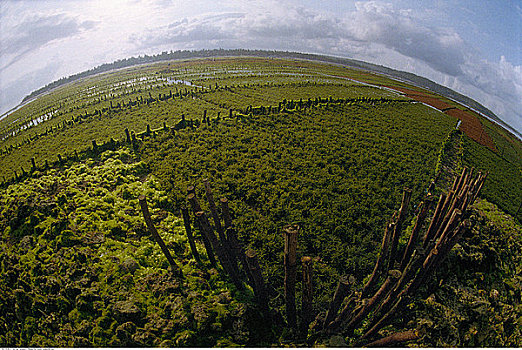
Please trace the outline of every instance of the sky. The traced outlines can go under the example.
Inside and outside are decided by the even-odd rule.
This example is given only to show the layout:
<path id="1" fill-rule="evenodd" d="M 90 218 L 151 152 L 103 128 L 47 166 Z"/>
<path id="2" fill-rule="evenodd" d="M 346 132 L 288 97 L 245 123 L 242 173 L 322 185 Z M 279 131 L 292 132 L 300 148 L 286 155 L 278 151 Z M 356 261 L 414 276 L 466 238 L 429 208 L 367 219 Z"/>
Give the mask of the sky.
<path id="1" fill-rule="evenodd" d="M 0 115 L 16 106 L 25 96 L 55 80 L 124 58 L 167 51 L 225 48 L 282 50 L 331 55 L 356 59 L 414 73 L 451 88 L 480 102 L 518 131 L 522 133 L 522 0 L 405 0 L 383 1 L 287 0 L 192 0 L 188 1 L 160 0 L 0 0 Z"/>

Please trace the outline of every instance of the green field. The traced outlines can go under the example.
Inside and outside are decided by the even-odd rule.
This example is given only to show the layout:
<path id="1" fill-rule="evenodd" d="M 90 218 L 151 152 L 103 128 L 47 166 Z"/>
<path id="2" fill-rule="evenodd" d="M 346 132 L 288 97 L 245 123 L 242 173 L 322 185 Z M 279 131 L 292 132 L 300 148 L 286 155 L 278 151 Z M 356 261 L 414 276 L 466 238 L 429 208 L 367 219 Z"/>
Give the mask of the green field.
<path id="1" fill-rule="evenodd" d="M 497 125 L 485 120 L 481 121 L 499 149 L 495 153 L 463 135 L 461 141 L 448 141 L 457 121 L 450 116 L 377 85 L 409 86 L 378 75 L 330 64 L 300 60 L 241 57 L 159 62 L 92 76 L 56 88 L 0 120 L 0 149 L 2 258 L 0 344 L 14 346 L 279 346 L 290 340 L 283 321 L 270 322 L 258 335 L 254 330 L 262 324 L 251 289 L 240 291 L 218 270 L 211 268 L 205 254 L 201 266 L 192 257 L 178 209 L 186 204 L 187 187 L 193 185 L 199 198 L 204 199 L 203 179 L 208 179 L 217 198 L 227 197 L 240 241 L 257 252 L 269 293 L 274 320 L 284 319 L 283 226 L 299 224 L 298 255 L 314 257 L 314 313 L 326 311 L 340 275 L 353 275 L 358 289 L 372 271 L 386 223 L 400 204 L 404 188 L 412 189 L 412 204 L 404 226 L 409 226 L 419 203 L 439 170 L 460 173 L 462 164 L 490 173 L 481 193 L 487 200 L 473 218 L 479 233 L 485 237 L 495 231 L 486 223 L 493 220 L 490 201 L 515 218 L 506 230 L 502 221 L 494 223 L 500 232 L 512 232 L 513 244 L 492 265 L 511 264 L 486 282 L 475 280 L 462 265 L 467 261 L 502 246 L 508 238 L 504 233 L 484 246 L 468 236 L 443 269 L 457 269 L 466 286 L 453 283 L 438 296 L 437 304 L 430 301 L 430 285 L 383 334 L 409 326 L 424 331 L 420 346 L 519 346 L 516 333 L 493 330 L 481 341 L 472 330 L 511 322 L 519 316 L 521 283 L 508 273 L 521 267 L 515 253 L 520 246 L 522 182 L 521 165 L 522 143 Z M 471 289 L 473 284 L 498 291 L 511 316 L 492 322 L 497 309 L 468 324 L 455 315 L 438 330 L 436 324 L 447 303 L 461 303 L 465 314 L 471 314 L 469 300 L 482 301 L 483 295 L 474 293 L 466 301 L 457 291 Z M 136 198 L 142 193 L 148 196 L 155 224 L 183 270 L 186 280 L 175 279 L 167 270 L 167 260 L 149 236 Z M 198 226 L 194 226 L 199 251 L 204 251 Z M 447 191 L 446 182 L 440 182 L 434 194 Z M 457 344 L 450 341 L 453 330 L 461 338 Z M 354 342 L 360 329 L 344 340 Z M 316 345 L 328 345 L 328 338 L 322 337 Z M 408 237 L 401 237 L 399 248 L 405 247 Z M 435 279 L 453 279 L 442 272 Z"/>

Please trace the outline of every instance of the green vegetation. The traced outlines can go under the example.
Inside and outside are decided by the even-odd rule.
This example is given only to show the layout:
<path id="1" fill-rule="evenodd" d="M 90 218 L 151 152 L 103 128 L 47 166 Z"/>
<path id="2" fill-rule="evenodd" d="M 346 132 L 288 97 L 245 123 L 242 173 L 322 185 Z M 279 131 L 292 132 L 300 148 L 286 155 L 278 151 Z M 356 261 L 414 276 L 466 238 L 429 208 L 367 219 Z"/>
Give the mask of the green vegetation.
<path id="1" fill-rule="evenodd" d="M 519 208 L 522 204 L 522 168 L 520 164 L 520 159 L 515 157 L 511 157 L 506 150 L 504 157 L 500 154 L 492 152 L 487 148 L 483 147 L 465 136 L 464 153 L 464 158 L 466 165 L 491 172 L 482 192 L 482 196 L 490 201 L 495 203 L 506 212 L 512 214 L 520 222 L 522 222 L 522 209 Z M 516 144 L 517 148 L 511 148 L 513 151 L 521 149 L 519 144 Z"/>
<path id="2" fill-rule="evenodd" d="M 340 275 L 353 275 L 359 288 L 372 269 L 387 220 L 398 207 L 404 187 L 412 189 L 412 204 L 419 203 L 432 179 L 442 174 L 435 193 L 444 192 L 463 165 L 489 172 L 480 201 L 474 220 L 474 233 L 459 244 L 442 269 L 382 335 L 410 328 L 423 336 L 416 344 L 430 346 L 520 346 L 521 305 L 520 288 L 521 210 L 516 217 L 522 195 L 522 143 L 495 124 L 481 120 L 499 151 L 495 153 L 454 130 L 456 119 L 389 90 L 357 82 L 416 88 L 375 74 L 340 66 L 308 61 L 245 57 L 161 62 L 114 71 L 60 85 L 0 121 L 0 219 L 1 245 L 0 344 L 6 346 L 278 346 L 289 339 L 284 326 L 282 229 L 285 224 L 299 223 L 298 255 L 314 257 L 314 313 L 325 312 Z M 198 265 L 192 257 L 178 210 L 186 202 L 187 186 L 194 185 L 201 199 L 203 178 L 208 178 L 217 197 L 227 197 L 241 242 L 257 252 L 269 290 L 273 324 L 261 318 L 250 289 L 239 292 L 221 270 L 209 267 L 196 226 L 196 240 L 204 264 Z M 138 195 L 146 194 L 156 227 L 184 272 L 184 279 L 173 276 L 159 248 L 150 238 L 138 206 Z M 489 202 L 495 203 L 516 219 L 503 214 Z M 301 285 L 298 280 L 298 305 Z"/>
<path id="3" fill-rule="evenodd" d="M 147 167 L 125 148 L 115 152 L 107 151 L 97 159 L 86 161 L 63 169 L 46 171 L 36 177 L 1 191 L 2 220 L 0 224 L 2 235 L 1 248 L 0 345 L 37 347 L 188 346 L 245 345 L 256 341 L 256 335 L 250 333 L 256 324 L 256 315 L 244 301 L 251 299 L 248 293 L 238 294 L 233 286 L 220 278 L 217 270 L 198 267 L 191 257 L 182 223 L 179 218 L 162 208 L 169 207 L 166 192 L 158 189 L 159 183 L 148 172 Z M 139 211 L 137 196 L 146 194 L 159 232 L 183 269 L 184 279 L 175 278 L 169 271 L 167 260 L 149 235 Z"/>
<path id="4" fill-rule="evenodd" d="M 434 279 L 432 285 L 427 288 L 426 298 L 421 298 L 411 305 L 410 314 L 404 316 L 405 321 L 417 317 L 416 327 L 423 337 L 418 345 L 432 347 L 520 347 L 522 343 L 522 277 L 522 226 L 495 206 L 485 200 L 480 200 L 474 205 L 477 209 L 473 219 L 475 225 L 471 236 L 467 237 L 456 246 L 453 253 Z"/>
<path id="5" fill-rule="evenodd" d="M 452 119 L 433 111 L 426 112 L 423 105 L 396 102 L 372 106 L 372 114 L 366 113 L 372 104 L 326 104 L 315 108 L 216 121 L 193 130 L 188 129 L 177 131 L 175 135 L 160 134 L 157 138 L 144 143 L 142 149 L 144 160 L 150 162 L 152 171 L 159 177 L 176 206 L 184 204 L 187 186 L 196 184 L 204 178 L 209 178 L 218 193 L 230 200 L 240 233 L 244 241 L 252 245 L 261 256 L 269 280 L 281 287 L 283 278 L 278 262 L 282 261 L 282 241 L 279 234 L 286 223 L 298 222 L 303 232 L 299 239 L 300 255 L 320 256 L 324 264 L 336 270 L 336 274 L 349 273 L 361 279 L 368 274 L 375 257 L 382 228 L 397 206 L 404 187 L 411 187 L 416 202 L 423 195 L 433 173 L 439 146 L 452 126 Z M 330 290 L 333 276 L 325 271 L 318 274 L 324 290 Z"/>

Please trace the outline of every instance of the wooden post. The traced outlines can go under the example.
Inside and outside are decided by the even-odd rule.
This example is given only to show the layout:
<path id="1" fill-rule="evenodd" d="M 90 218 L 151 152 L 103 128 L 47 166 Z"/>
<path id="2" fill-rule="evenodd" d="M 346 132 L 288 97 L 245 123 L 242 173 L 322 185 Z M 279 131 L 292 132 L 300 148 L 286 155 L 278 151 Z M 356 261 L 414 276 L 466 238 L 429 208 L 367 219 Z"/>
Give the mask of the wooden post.
<path id="1" fill-rule="evenodd" d="M 412 252 L 413 252 L 414 248 L 417 244 L 418 237 L 427 215 L 428 211 L 430 208 L 432 203 L 431 200 L 426 200 L 425 202 L 421 202 L 419 206 L 420 206 L 420 211 L 418 215 L 407 245 L 402 258 L 401 261 L 400 269 L 403 270 L 408 262 Z"/>
<path id="2" fill-rule="evenodd" d="M 212 192 L 208 179 L 203 179 L 207 201 L 208 201 L 210 210 L 215 226 L 220 238 L 221 243 L 228 247 L 228 243 L 222 226 L 220 220 L 217 210 Z"/>
<path id="3" fill-rule="evenodd" d="M 202 209 L 197 198 L 195 194 L 195 192 L 192 192 L 188 194 L 187 199 L 191 206 L 194 212 L 195 213 L 196 213 L 203 210 Z"/>
<path id="4" fill-rule="evenodd" d="M 232 226 L 232 221 L 228 204 L 228 200 L 225 198 L 221 198 L 220 201 L 220 203 L 222 211 L 223 220 L 226 228 L 228 228 Z"/>
<path id="5" fill-rule="evenodd" d="M 226 235 L 228 239 L 231 249 L 231 255 L 233 255 L 236 262 L 235 265 L 237 269 L 237 261 L 239 261 L 248 279 L 250 285 L 253 287 L 253 280 L 249 270 L 248 265 L 246 259 L 244 250 L 240 242 L 237 237 L 236 230 L 232 227 L 228 227 L 226 230 Z M 241 275 L 241 274 L 238 268 L 238 274 Z M 243 275 L 239 277 L 244 277 Z"/>
<path id="6" fill-rule="evenodd" d="M 296 307 L 295 300 L 295 285 L 297 268 L 297 238 L 299 227 L 296 225 L 288 225 L 284 227 L 284 263 L 285 273 L 284 286 L 286 310 L 288 326 L 294 329 L 298 328 L 297 327 Z"/>
<path id="7" fill-rule="evenodd" d="M 126 142 L 129 143 L 131 142 L 131 139 L 130 134 L 128 128 L 125 128 Z"/>
<path id="8" fill-rule="evenodd" d="M 161 237 L 159 235 L 156 229 L 153 224 L 148 208 L 145 195 L 139 195 L 139 201 L 145 221 L 149 230 L 149 231 L 156 241 L 170 264 L 174 273 L 181 277 L 182 277 L 182 272 L 180 267 L 176 263 L 172 257 L 169 251 Z"/>
<path id="9" fill-rule="evenodd" d="M 375 322 L 372 322 L 371 327 L 361 338 L 366 339 L 372 336 L 385 325 L 389 318 L 397 311 L 401 309 L 405 302 L 408 298 L 406 297 L 399 297 L 390 310 L 382 317 Z"/>
<path id="10" fill-rule="evenodd" d="M 196 221 L 198 224 L 203 242 L 207 253 L 208 258 L 210 262 L 212 267 L 217 267 L 217 262 L 215 258 L 214 253 L 210 239 L 207 232 L 202 223 L 200 218 L 203 213 L 202 211 L 197 211 L 199 212 L 194 212 L 195 218 L 196 216 Z"/>
<path id="11" fill-rule="evenodd" d="M 92 148 L 93 152 L 96 152 L 97 150 L 97 145 L 96 140 L 92 140 Z"/>
<path id="12" fill-rule="evenodd" d="M 386 295 L 384 300 L 377 308 L 374 313 L 376 315 L 380 315 L 386 313 L 392 305 L 392 304 L 396 299 L 399 294 L 403 292 L 403 289 L 407 283 L 409 283 L 423 262 L 424 256 L 424 248 L 419 248 L 414 250 L 406 266 L 402 272 L 400 278 L 394 286 L 392 290 Z"/>
<path id="13" fill-rule="evenodd" d="M 363 298 L 369 295 L 381 275 L 384 266 L 389 255 L 389 248 L 395 227 L 395 223 L 389 223 L 386 227 L 381 245 L 381 250 L 373 270 L 372 274 L 370 278 L 363 288 L 361 297 Z"/>
<path id="14" fill-rule="evenodd" d="M 198 263 L 201 263 L 200 257 L 195 244 L 194 237 L 193 238 L 190 222 L 190 218 L 188 209 L 184 206 L 181 209 L 181 211 L 184 223 L 185 229 L 191 250 L 193 255 L 195 259 Z"/>
<path id="15" fill-rule="evenodd" d="M 355 316 L 348 323 L 346 327 L 347 330 L 352 330 L 356 328 L 363 320 L 378 304 L 388 293 L 391 289 L 396 281 L 401 277 L 401 272 L 397 270 L 391 270 L 388 274 L 388 276 L 385 281 L 380 288 L 374 295 Z"/>
<path id="16" fill-rule="evenodd" d="M 308 332 L 308 328 L 310 323 L 313 319 L 313 283 L 312 279 L 313 265 L 313 261 L 311 257 L 306 256 L 301 259 L 302 267 L 302 274 L 303 278 L 302 283 L 303 284 L 301 316 L 301 334 L 306 337 Z"/>
<path id="17" fill-rule="evenodd" d="M 390 258 L 388 266 L 388 270 L 394 269 L 394 265 L 397 258 L 397 253 L 398 243 L 400 236 L 403 222 L 406 216 L 407 211 L 409 203 L 411 198 L 412 192 L 410 189 L 405 188 L 403 192 L 403 196 L 402 198 L 401 205 L 395 227 L 393 233 L 390 251 Z"/>
<path id="18" fill-rule="evenodd" d="M 327 312 L 324 324 L 324 328 L 327 328 L 329 325 L 335 318 L 342 303 L 348 294 L 350 289 L 351 284 L 348 276 L 341 276 L 337 286 L 332 300 L 330 303 L 329 308 Z"/>
<path id="19" fill-rule="evenodd" d="M 231 278 L 233 282 L 237 289 L 241 290 L 244 288 L 240 280 L 237 272 L 237 268 L 234 269 L 230 259 L 229 255 L 217 238 L 214 233 L 211 227 L 205 212 L 200 211 L 195 213 L 203 232 L 205 232 L 224 270 Z"/>
<path id="20" fill-rule="evenodd" d="M 245 254 L 249 269 L 254 281 L 254 285 L 253 289 L 261 309 L 261 310 L 265 315 L 267 318 L 269 315 L 268 294 L 264 283 L 260 266 L 257 258 L 257 254 L 253 249 L 249 249 Z"/>
<path id="21" fill-rule="evenodd" d="M 430 224 L 423 240 L 423 247 L 426 248 L 428 244 L 434 236 L 439 219 L 441 215 L 443 205 L 446 199 L 446 194 L 442 193 L 439 198 L 439 200 L 433 216 Z"/>

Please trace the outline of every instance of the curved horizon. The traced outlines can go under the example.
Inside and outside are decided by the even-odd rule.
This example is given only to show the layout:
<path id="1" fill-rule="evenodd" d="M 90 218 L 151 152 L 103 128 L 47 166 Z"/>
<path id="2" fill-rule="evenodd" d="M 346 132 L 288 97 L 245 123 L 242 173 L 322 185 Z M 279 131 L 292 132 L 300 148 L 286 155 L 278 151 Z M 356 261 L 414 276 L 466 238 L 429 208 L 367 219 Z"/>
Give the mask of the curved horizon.
<path id="1" fill-rule="evenodd" d="M 0 113 L 11 110 L 28 94 L 62 77 L 66 77 L 115 60 L 173 50 L 228 49 L 237 48 L 304 52 L 359 60 L 422 76 L 479 102 L 518 132 L 522 132 L 522 49 L 520 39 L 522 24 L 522 10 L 516 2 L 478 3 L 471 1 L 442 0 L 436 3 L 425 1 L 401 0 L 392 2 L 380 1 L 324 1 L 320 3 L 292 0 L 256 0 L 252 1 L 230 0 L 215 2 L 200 0 L 188 4 L 164 0 L 129 1 L 125 0 L 104 1 L 96 0 L 82 2 L 62 1 L 59 8 L 50 1 L 7 1 L 0 2 L 0 47 Z"/>

